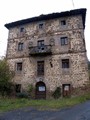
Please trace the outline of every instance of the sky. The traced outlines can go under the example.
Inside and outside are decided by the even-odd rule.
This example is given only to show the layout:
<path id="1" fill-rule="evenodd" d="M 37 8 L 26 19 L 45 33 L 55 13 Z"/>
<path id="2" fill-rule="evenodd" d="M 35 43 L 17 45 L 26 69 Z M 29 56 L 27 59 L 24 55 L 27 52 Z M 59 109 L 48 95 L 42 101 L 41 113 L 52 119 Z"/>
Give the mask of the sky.
<path id="1" fill-rule="evenodd" d="M 85 31 L 85 40 L 86 42 L 87 56 L 90 61 L 90 42 L 89 38 L 90 26 L 90 11 L 89 0 L 0 0 L 0 57 L 4 56 L 6 55 L 7 45 L 8 33 L 8 29 L 3 26 L 7 23 L 13 22 L 15 21 L 24 19 L 33 17 L 38 16 L 42 14 L 47 14 L 56 12 L 60 12 L 74 9 L 81 8 L 86 8 L 87 10 L 86 16 Z"/>

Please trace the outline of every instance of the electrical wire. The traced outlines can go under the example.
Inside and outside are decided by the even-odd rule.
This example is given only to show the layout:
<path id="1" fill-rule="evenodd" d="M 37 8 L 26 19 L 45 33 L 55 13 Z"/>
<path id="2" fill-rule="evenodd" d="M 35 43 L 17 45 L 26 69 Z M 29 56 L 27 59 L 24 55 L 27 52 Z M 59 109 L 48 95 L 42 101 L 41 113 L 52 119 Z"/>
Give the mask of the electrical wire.
<path id="1" fill-rule="evenodd" d="M 72 1 L 73 9 L 75 7 L 74 2 L 73 0 Z"/>

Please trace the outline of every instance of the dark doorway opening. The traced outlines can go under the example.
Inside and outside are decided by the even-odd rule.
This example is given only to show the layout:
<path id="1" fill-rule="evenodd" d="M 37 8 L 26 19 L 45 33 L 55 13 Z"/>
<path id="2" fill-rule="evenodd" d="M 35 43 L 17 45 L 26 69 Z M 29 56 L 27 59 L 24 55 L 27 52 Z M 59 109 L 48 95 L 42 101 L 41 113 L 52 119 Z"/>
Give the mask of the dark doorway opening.
<path id="1" fill-rule="evenodd" d="M 36 91 L 35 98 L 38 99 L 46 99 L 46 87 L 45 83 L 40 81 L 41 82 L 37 82 L 36 85 Z"/>
<path id="2" fill-rule="evenodd" d="M 20 93 L 21 91 L 21 84 L 17 84 L 16 83 L 15 88 L 16 93 Z"/>
<path id="3" fill-rule="evenodd" d="M 62 87 L 63 97 L 70 97 L 71 93 L 71 85 L 69 84 L 63 84 Z"/>

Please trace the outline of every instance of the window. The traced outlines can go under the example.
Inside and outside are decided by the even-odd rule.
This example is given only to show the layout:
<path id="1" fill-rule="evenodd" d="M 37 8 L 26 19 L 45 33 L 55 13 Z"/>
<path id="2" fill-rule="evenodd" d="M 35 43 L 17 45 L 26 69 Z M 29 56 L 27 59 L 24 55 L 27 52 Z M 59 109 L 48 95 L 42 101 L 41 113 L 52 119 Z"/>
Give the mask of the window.
<path id="1" fill-rule="evenodd" d="M 61 20 L 61 26 L 66 25 L 66 20 Z"/>
<path id="2" fill-rule="evenodd" d="M 41 41 L 38 41 L 37 46 L 38 44 L 38 50 L 44 50 L 44 40 L 39 40 Z"/>
<path id="3" fill-rule="evenodd" d="M 63 45 L 67 45 L 68 43 L 68 38 L 66 37 L 62 37 L 60 38 L 62 47 Z"/>
<path id="4" fill-rule="evenodd" d="M 62 68 L 69 68 L 69 59 L 62 59 Z"/>
<path id="5" fill-rule="evenodd" d="M 43 29 L 44 25 L 43 23 L 39 23 L 39 29 Z"/>
<path id="6" fill-rule="evenodd" d="M 22 62 L 20 62 L 16 64 L 16 70 L 18 71 L 22 71 Z"/>
<path id="7" fill-rule="evenodd" d="M 24 27 L 21 27 L 20 30 L 20 32 L 24 32 L 25 31 Z"/>
<path id="8" fill-rule="evenodd" d="M 15 89 L 16 93 L 20 93 L 21 91 L 21 84 L 16 84 Z"/>
<path id="9" fill-rule="evenodd" d="M 38 61 L 37 64 L 37 75 L 44 75 L 44 61 Z"/>
<path id="10" fill-rule="evenodd" d="M 44 46 L 44 40 L 39 40 L 37 44 L 39 47 Z"/>
<path id="11" fill-rule="evenodd" d="M 19 44 L 18 42 L 18 51 L 22 51 L 23 50 L 23 46 L 24 44 L 20 42 Z"/>

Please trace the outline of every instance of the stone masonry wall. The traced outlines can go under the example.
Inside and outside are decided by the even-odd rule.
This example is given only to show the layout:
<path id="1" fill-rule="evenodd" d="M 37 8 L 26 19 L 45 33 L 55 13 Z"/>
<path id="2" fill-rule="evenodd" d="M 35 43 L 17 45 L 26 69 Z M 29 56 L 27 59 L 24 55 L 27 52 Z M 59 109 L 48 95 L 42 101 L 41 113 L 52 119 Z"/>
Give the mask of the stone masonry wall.
<path id="1" fill-rule="evenodd" d="M 77 49 L 78 52 L 78 49 L 84 49 L 84 44 L 83 46 L 84 42 L 83 43 L 84 39 L 83 32 L 82 20 L 80 16 L 75 16 L 77 17 L 69 17 L 52 20 L 49 20 L 44 22 L 45 26 L 43 30 L 38 29 L 38 23 L 36 23 L 28 24 L 24 25 L 25 31 L 24 33 L 20 33 L 20 28 L 24 26 L 14 27 L 16 28 L 11 28 L 9 31 L 8 44 L 7 57 L 9 58 L 20 57 L 27 56 L 29 55 L 28 48 L 29 43 L 32 42 L 33 44 L 33 46 L 37 46 L 37 41 L 40 40 L 44 39 L 46 45 L 48 45 L 50 44 L 50 40 L 53 39 L 55 40 L 55 47 L 53 47 L 53 52 L 57 52 L 57 45 L 59 45 L 58 47 L 58 51 L 64 52 L 65 49 L 64 48 L 72 50 L 70 49 Z M 60 37 L 64 37 L 62 36 L 67 36 L 69 40 L 69 45 L 65 47 L 61 47 L 60 44 Z M 19 42 L 24 42 L 24 51 L 20 52 L 17 51 L 17 46 Z M 62 19 L 66 19 L 67 20 L 67 24 L 66 26 L 62 28 L 62 26 L 60 26 L 60 22 Z"/>
<path id="2" fill-rule="evenodd" d="M 38 23 L 35 22 L 31 24 L 27 24 L 23 26 L 17 26 L 19 27 L 11 28 L 9 31 L 8 43 L 7 50 L 7 58 L 9 63 L 12 70 L 15 70 L 15 76 L 13 79 L 14 82 L 18 84 L 22 84 L 22 89 L 26 89 L 29 83 L 34 85 L 34 87 L 39 80 L 39 76 L 37 76 L 37 61 L 42 60 L 46 61 L 45 62 L 45 74 L 41 79 L 46 85 L 47 90 L 50 91 L 54 91 L 56 87 L 61 86 L 63 85 L 61 84 L 70 84 L 74 87 L 76 87 L 83 86 L 88 80 L 88 70 L 87 63 L 86 50 L 85 46 L 84 33 L 81 16 L 71 16 L 73 17 L 68 17 L 57 19 L 50 20 L 46 21 L 40 21 L 42 22 L 46 25 L 45 26 L 43 30 L 39 30 L 38 27 Z M 50 55 L 42 57 L 33 57 L 29 56 L 29 52 L 30 52 L 28 48 L 29 46 L 29 44 L 31 41 L 33 46 L 37 46 L 37 41 L 39 40 L 43 40 L 45 41 L 45 45 L 49 45 L 51 39 L 53 39 L 55 44 L 52 47 L 52 55 Z M 70 61 L 70 67 L 71 68 L 62 70 L 61 60 L 64 59 L 69 59 Z M 23 64 L 23 69 L 21 73 L 17 73 L 17 72 L 15 69 L 16 63 L 18 62 L 22 62 Z M 60 37 L 63 37 L 66 36 L 68 37 L 68 45 L 62 46 L 61 47 L 60 41 Z M 23 42 L 24 44 L 24 50 L 22 51 L 18 51 L 17 48 L 19 42 Z M 64 18 L 67 22 L 67 25 L 64 27 L 60 26 L 60 21 L 63 20 Z M 25 28 L 25 32 L 22 34 L 19 32 L 20 28 L 20 27 L 24 27 Z M 52 63 L 53 67 L 50 66 L 50 60 Z"/>

